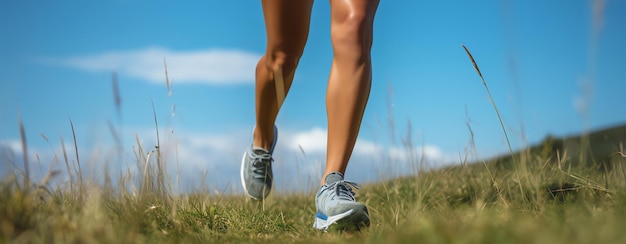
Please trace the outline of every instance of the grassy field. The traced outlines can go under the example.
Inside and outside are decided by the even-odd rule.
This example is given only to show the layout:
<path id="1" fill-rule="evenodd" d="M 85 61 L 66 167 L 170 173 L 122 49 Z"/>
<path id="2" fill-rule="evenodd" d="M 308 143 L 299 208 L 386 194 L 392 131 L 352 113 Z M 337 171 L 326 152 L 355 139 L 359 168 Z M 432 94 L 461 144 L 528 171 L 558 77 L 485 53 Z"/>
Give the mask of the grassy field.
<path id="1" fill-rule="evenodd" d="M 553 151 L 556 139 L 550 139 L 541 144 L 508 157 L 425 172 L 417 176 L 402 178 L 363 186 L 356 196 L 370 208 L 372 224 L 369 229 L 356 233 L 334 231 L 323 233 L 312 229 L 314 206 L 313 195 L 295 194 L 287 195 L 275 194 L 264 202 L 252 201 L 243 196 L 216 196 L 202 191 L 180 196 L 171 194 L 164 180 L 165 174 L 154 164 L 137 166 L 145 168 L 144 174 L 133 176 L 139 184 L 133 184 L 130 178 L 121 177 L 116 187 L 110 184 L 96 185 L 76 177 L 67 187 L 49 187 L 46 182 L 27 182 L 16 172 L 2 178 L 0 185 L 0 242 L 127 243 L 154 242 L 218 242 L 223 243 L 256 242 L 306 242 L 435 243 L 626 243 L 626 234 L 623 227 L 626 223 L 626 160 L 623 148 L 610 153 L 601 163 L 591 164 L 580 163 L 581 153 Z M 616 133 L 615 129 L 560 141 L 588 140 L 598 137 L 600 133 Z M 615 135 L 614 141 L 624 135 Z"/>

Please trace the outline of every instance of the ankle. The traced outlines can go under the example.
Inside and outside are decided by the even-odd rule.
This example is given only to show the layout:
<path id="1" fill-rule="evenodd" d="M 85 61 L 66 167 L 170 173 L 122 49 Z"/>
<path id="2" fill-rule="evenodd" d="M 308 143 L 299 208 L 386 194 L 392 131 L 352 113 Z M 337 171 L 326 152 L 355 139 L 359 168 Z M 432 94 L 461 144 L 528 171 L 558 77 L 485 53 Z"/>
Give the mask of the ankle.
<path id="1" fill-rule="evenodd" d="M 331 171 L 329 172 L 328 172 L 323 176 L 321 181 L 320 186 L 324 185 L 327 183 L 331 184 L 337 181 L 343 180 L 344 178 L 344 172 L 338 171 Z"/>
<path id="2" fill-rule="evenodd" d="M 268 131 L 270 132 L 262 133 L 264 132 L 258 128 L 261 128 L 257 126 L 254 130 L 253 135 L 253 145 L 251 146 L 261 148 L 267 151 L 270 151 L 273 141 L 274 134 L 273 130 Z"/>

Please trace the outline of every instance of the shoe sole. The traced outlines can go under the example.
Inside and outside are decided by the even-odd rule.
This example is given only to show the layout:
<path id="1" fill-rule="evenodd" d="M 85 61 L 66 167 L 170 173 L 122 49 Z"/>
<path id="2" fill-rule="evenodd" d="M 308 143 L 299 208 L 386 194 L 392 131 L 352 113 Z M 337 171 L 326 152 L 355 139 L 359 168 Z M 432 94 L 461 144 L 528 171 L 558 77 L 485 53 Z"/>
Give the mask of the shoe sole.
<path id="1" fill-rule="evenodd" d="M 319 216 L 317 212 L 314 224 L 314 228 L 319 230 L 326 231 L 333 229 L 339 230 L 354 231 L 359 231 L 363 228 L 369 227 L 370 221 L 368 213 L 367 208 L 362 209 L 352 209 L 347 211 L 343 213 L 332 216 L 327 217 L 325 221 L 323 218 L 325 216 Z"/>
<path id="2" fill-rule="evenodd" d="M 246 185 L 244 175 L 246 159 L 247 155 L 248 157 L 248 152 L 247 149 L 243 156 L 241 162 L 240 177 L 242 185 L 244 189 L 245 194 L 249 197 L 255 200 L 259 200 L 259 199 L 249 194 Z"/>

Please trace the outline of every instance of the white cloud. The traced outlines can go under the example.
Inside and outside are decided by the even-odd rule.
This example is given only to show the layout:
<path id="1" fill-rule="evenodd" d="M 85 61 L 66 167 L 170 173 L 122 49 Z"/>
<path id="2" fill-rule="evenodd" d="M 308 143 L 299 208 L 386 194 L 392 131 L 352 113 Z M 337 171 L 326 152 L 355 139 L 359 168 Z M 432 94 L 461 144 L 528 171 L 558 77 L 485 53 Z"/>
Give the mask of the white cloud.
<path id="1" fill-rule="evenodd" d="M 408 158 L 409 153 L 408 152 L 406 149 L 402 149 L 397 147 L 393 147 L 387 150 L 390 158 L 396 160 L 407 160 Z"/>
<path id="2" fill-rule="evenodd" d="M 160 133 L 160 150 L 163 161 L 166 165 L 167 173 L 174 180 L 178 179 L 183 190 L 205 188 L 222 192 L 241 193 L 239 173 L 242 153 L 250 143 L 250 129 L 243 128 L 239 130 L 211 132 L 176 130 L 176 133 Z M 280 191 L 307 190 L 316 188 L 324 169 L 326 148 L 327 130 L 320 127 L 313 127 L 308 129 L 295 131 L 286 129 L 280 132 L 280 138 L 274 157 L 275 190 Z M 436 167 L 442 165 L 449 157 L 439 148 L 433 145 L 415 146 L 412 159 L 409 158 L 409 152 L 401 147 L 390 147 L 359 137 L 355 146 L 347 176 L 351 180 L 362 183 L 387 177 L 395 177 L 415 173 L 415 163 L 421 160 L 423 155 L 425 164 Z M 135 155 L 138 146 L 134 137 L 135 133 L 145 154 L 155 149 L 156 137 L 153 128 L 126 128 L 122 140 L 124 150 L 120 150 L 112 140 L 99 141 L 94 147 L 79 146 L 83 171 L 102 180 L 104 163 L 108 161 L 109 173 L 125 175 L 128 170 L 134 176 L 140 173 Z M 65 172 L 66 168 L 63 162 L 63 151 L 60 144 L 54 144 L 52 150 L 29 150 L 29 155 L 39 151 L 43 162 L 51 162 L 55 154 L 58 158 L 56 169 Z M 21 151 L 20 140 L 1 140 L 0 147 L 9 148 L 16 153 Z M 66 149 L 70 162 L 75 160 L 73 144 L 66 142 Z M 151 157 L 152 163 L 156 163 L 156 156 L 153 151 Z M 159 128 L 161 132 L 170 131 L 165 128 Z M 48 166 L 43 166 L 44 173 Z M 305 153 L 301 154 L 300 146 Z"/>
<path id="3" fill-rule="evenodd" d="M 399 147 L 386 147 L 381 144 L 361 138 L 358 138 L 353 151 L 352 158 L 364 159 L 365 158 L 374 158 L 374 161 L 379 161 L 386 157 L 392 160 L 404 162 L 408 163 L 424 160 L 438 164 L 445 164 L 454 159 L 454 157 L 445 154 L 442 149 L 434 145 L 425 144 L 416 146 L 410 150 Z M 322 157 L 326 152 L 327 140 L 327 130 L 318 127 L 314 127 L 308 130 L 293 132 L 287 135 L 283 134 L 284 143 L 291 152 L 298 153 L 302 150 L 307 154 L 314 154 Z M 408 156 L 412 154 L 412 158 Z"/>
<path id="4" fill-rule="evenodd" d="M 0 148 L 6 148 L 15 154 L 19 154 L 18 155 L 23 153 L 23 150 L 22 145 L 20 140 L 9 140 L 5 139 L 0 141 Z"/>
<path id="5" fill-rule="evenodd" d="M 160 84 L 165 83 L 165 77 L 164 58 L 166 59 L 168 75 L 172 83 L 197 83 L 217 85 L 227 85 L 247 83 L 252 83 L 254 79 L 254 73 L 255 67 L 261 55 L 239 50 L 209 49 L 208 50 L 174 51 L 162 48 L 149 48 L 141 50 L 125 51 L 113 51 L 96 54 L 63 58 L 44 59 L 43 62 L 65 66 L 92 72 L 111 72 L 115 71 L 121 74 Z"/>
<path id="6" fill-rule="evenodd" d="M 293 137 L 288 139 L 288 144 L 291 150 L 298 151 L 301 149 L 306 153 L 325 153 L 327 144 L 327 130 L 317 127 L 315 127 L 307 131 L 298 132 L 293 135 Z"/>
<path id="7" fill-rule="evenodd" d="M 435 146 L 431 145 L 424 145 L 421 151 L 426 158 L 440 160 L 441 158 L 442 160 L 444 155 L 441 149 Z"/>
<path id="8" fill-rule="evenodd" d="M 300 147 L 305 153 L 325 153 L 327 148 L 327 130 L 318 127 L 314 127 L 309 130 L 295 133 L 291 138 L 288 138 L 289 148 L 294 151 L 300 151 Z M 356 154 L 366 156 L 376 156 L 383 152 L 383 147 L 380 145 L 370 141 L 362 139 L 358 139 L 354 147 L 353 154 Z"/>
<path id="9" fill-rule="evenodd" d="M 365 140 L 357 139 L 357 141 L 353 150 L 354 154 L 370 156 L 380 156 L 381 154 L 384 150 L 382 146 L 373 142 Z"/>
<path id="10" fill-rule="evenodd" d="M 433 145 L 425 145 L 413 148 L 411 151 L 405 148 L 392 147 L 387 150 L 390 158 L 396 160 L 406 161 L 410 160 L 409 156 L 410 156 L 412 152 L 413 156 L 412 160 L 418 161 L 421 160 L 422 156 L 427 160 L 433 160 L 438 161 L 447 160 L 451 157 L 445 155 L 442 150 L 438 147 Z"/>
<path id="11" fill-rule="evenodd" d="M 178 150 L 178 161 L 183 165 L 193 168 L 203 168 L 214 169 L 218 167 L 228 161 L 232 161 L 244 151 L 245 147 L 242 138 L 233 138 L 232 136 L 222 135 L 200 134 L 186 134 L 176 136 L 176 140 L 166 143 L 166 147 L 170 155 L 173 155 L 174 150 Z M 235 167 L 234 169 L 240 166 L 236 163 L 230 165 Z"/>

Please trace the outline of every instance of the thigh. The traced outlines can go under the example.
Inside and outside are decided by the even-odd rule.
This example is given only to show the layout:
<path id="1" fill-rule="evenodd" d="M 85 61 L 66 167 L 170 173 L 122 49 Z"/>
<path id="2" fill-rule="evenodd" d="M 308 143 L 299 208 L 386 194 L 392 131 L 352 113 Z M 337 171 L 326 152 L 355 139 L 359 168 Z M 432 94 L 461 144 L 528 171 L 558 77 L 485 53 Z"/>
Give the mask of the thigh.
<path id="1" fill-rule="evenodd" d="M 304 48 L 308 36 L 311 12 L 312 8 L 313 0 L 262 0 L 263 9 L 267 36 L 267 46 L 268 52 L 274 52 L 278 51 L 290 54 L 300 54 Z"/>

